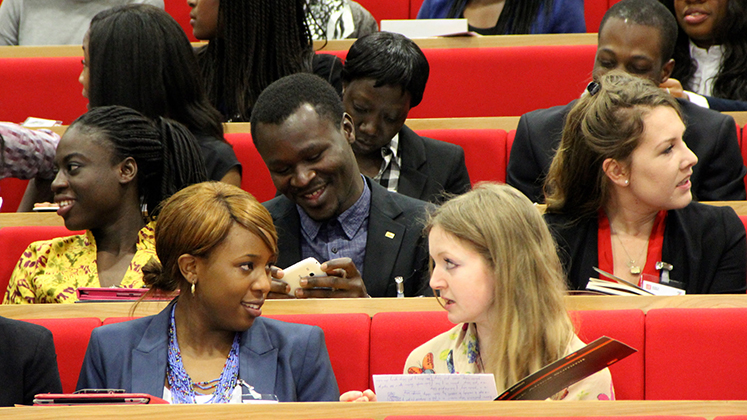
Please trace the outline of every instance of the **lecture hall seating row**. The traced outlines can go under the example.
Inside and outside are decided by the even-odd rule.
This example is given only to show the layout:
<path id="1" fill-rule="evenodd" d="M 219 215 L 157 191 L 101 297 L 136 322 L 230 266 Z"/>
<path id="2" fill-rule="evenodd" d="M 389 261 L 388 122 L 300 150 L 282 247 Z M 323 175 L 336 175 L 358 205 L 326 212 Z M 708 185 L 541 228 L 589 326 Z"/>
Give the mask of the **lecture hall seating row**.
<path id="1" fill-rule="evenodd" d="M 482 181 L 494 181 L 505 182 L 507 165 L 516 130 L 511 130 L 483 128 L 484 129 L 416 129 L 417 134 L 460 145 L 465 150 L 465 161 L 473 184 Z M 260 201 L 265 201 L 274 197 L 276 192 L 268 171 L 254 145 L 249 132 L 227 132 L 225 136 L 227 141 L 233 145 L 236 154 L 243 167 L 242 188 L 251 193 Z M 17 209 L 28 181 L 8 178 L 0 180 L 0 189 L 4 202 L 1 212 L 13 212 Z M 747 143 L 741 139 L 747 135 L 747 125 L 741 127 L 737 126 L 738 139 L 743 158 L 747 161 Z"/>
<path id="2" fill-rule="evenodd" d="M 625 400 L 747 400 L 747 388 L 743 385 L 747 373 L 747 359 L 743 356 L 747 344 L 747 308 L 665 308 L 650 310 L 645 313 L 639 309 L 582 311 L 571 311 L 580 338 L 587 342 L 604 335 L 617 339 L 635 348 L 639 351 L 611 367 L 617 399 Z M 388 374 L 401 373 L 407 356 L 414 348 L 438 334 L 451 328 L 444 311 L 431 312 L 382 312 L 370 317 L 366 314 L 329 314 L 273 315 L 269 318 L 320 326 L 324 330 L 326 343 L 341 392 L 372 387 L 372 374 Z M 64 391 L 74 390 L 91 331 L 102 323 L 101 318 L 26 319 L 45 326 L 53 332 Z M 102 324 L 124 321 L 131 318 L 106 318 Z"/>
<path id="3" fill-rule="evenodd" d="M 508 116 L 520 115 L 535 109 L 565 104 L 578 97 L 590 79 L 596 48 L 595 44 L 579 45 L 542 45 L 480 48 L 434 48 L 424 49 L 431 70 L 423 101 L 410 112 L 410 118 L 442 118 Z M 86 111 L 87 100 L 81 95 L 82 87 L 77 81 L 82 68 L 81 57 L 72 56 L 54 57 L 0 57 L 0 121 L 22 122 L 29 116 L 59 120 L 66 126 Z M 348 51 L 329 51 L 343 59 Z"/>
<path id="4" fill-rule="evenodd" d="M 356 0 L 372 14 L 378 23 L 383 19 L 415 19 L 424 0 Z M 596 32 L 603 16 L 610 6 L 620 0 L 585 0 L 584 3 L 587 32 L 591 33 Z M 181 26 L 191 41 L 196 41 L 192 33 L 192 28 L 189 23 L 189 14 L 191 9 L 187 4 L 186 0 L 165 0 L 165 9 Z"/>

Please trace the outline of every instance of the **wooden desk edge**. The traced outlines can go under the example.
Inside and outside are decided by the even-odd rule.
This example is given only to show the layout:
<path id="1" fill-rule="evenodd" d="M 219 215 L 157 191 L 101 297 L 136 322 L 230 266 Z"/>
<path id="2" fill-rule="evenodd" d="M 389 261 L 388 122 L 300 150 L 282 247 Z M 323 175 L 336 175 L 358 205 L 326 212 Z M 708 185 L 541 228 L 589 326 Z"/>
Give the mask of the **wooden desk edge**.
<path id="1" fill-rule="evenodd" d="M 113 417 L 127 419 L 146 419 L 178 418 L 182 420 L 201 419 L 208 417 L 227 419 L 268 419 L 279 420 L 341 418 L 369 418 L 380 420 L 392 415 L 445 416 L 547 416 L 551 417 L 568 416 L 642 416 L 681 415 L 712 419 L 717 416 L 742 415 L 747 411 L 747 401 L 528 401 L 514 401 L 502 402 L 482 401 L 478 402 L 402 402 L 346 403 L 334 402 L 312 403 L 250 404 L 240 405 L 226 404 L 204 405 L 81 406 L 77 407 L 54 406 L 48 407 L 17 407 L 0 409 L 0 416 L 18 420 L 70 418 L 100 418 Z"/>
<path id="2" fill-rule="evenodd" d="M 371 316 L 383 312 L 439 311 L 443 310 L 433 298 L 374 298 L 372 299 L 336 299 L 332 301 L 324 299 L 292 300 L 268 300 L 263 307 L 263 315 L 301 314 L 365 313 Z M 592 310 L 640 309 L 644 312 L 654 309 L 665 308 L 747 308 L 747 295 L 688 295 L 678 296 L 567 296 L 566 302 L 568 309 L 573 311 Z M 130 302 L 105 303 L 53 304 L 21 305 L 0 305 L 0 316 L 17 319 L 96 317 L 103 319 L 110 317 L 131 317 L 134 304 Z M 168 302 L 142 302 L 137 307 L 134 316 L 146 316 L 156 314 L 166 306 Z"/>

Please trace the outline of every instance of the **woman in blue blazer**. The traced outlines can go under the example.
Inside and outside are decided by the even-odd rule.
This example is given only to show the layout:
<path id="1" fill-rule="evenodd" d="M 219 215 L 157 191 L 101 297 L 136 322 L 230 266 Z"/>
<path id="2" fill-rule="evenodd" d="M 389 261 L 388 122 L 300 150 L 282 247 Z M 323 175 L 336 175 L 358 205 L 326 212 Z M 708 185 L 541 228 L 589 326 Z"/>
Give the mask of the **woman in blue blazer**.
<path id="1" fill-rule="evenodd" d="M 142 392 L 163 398 L 173 403 L 220 403 L 265 398 L 272 394 L 280 401 L 335 401 L 339 394 L 321 330 L 317 327 L 260 319 L 261 309 L 270 287 L 270 268 L 277 255 L 277 235 L 269 213 L 250 195 L 236 187 L 218 181 L 192 185 L 172 196 L 163 206 L 156 225 L 156 251 L 161 262 L 153 260 L 143 268 L 145 282 L 152 290 L 165 291 L 181 290 L 180 295 L 158 315 L 98 328 L 92 334 L 79 379 L 78 388 L 117 388 L 132 392 Z"/>

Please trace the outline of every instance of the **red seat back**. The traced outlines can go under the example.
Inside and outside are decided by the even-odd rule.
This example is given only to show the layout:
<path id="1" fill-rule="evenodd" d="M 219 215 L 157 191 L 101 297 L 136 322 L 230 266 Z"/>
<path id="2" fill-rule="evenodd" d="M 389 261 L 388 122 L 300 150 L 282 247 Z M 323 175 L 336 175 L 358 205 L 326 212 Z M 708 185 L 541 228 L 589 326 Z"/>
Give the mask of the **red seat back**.
<path id="1" fill-rule="evenodd" d="M 0 121 L 23 122 L 28 116 L 57 120 L 61 120 L 66 126 L 86 111 L 87 99 L 82 96 L 82 85 L 77 81 L 83 67 L 81 63 L 82 56 L 74 57 L 0 57 Z"/>
<path id="2" fill-rule="evenodd" d="M 319 326 L 324 332 L 325 341 L 339 389 L 341 393 L 351 390 L 362 390 L 368 388 L 369 372 L 369 353 L 371 320 L 369 315 L 360 313 L 348 313 L 346 314 L 314 314 L 292 315 L 272 315 L 267 317 L 287 322 Z"/>
<path id="3" fill-rule="evenodd" d="M 643 312 L 639 309 L 629 310 L 596 310 L 571 312 L 571 316 L 577 329 L 579 338 L 584 342 L 589 343 L 602 336 L 607 336 L 618 340 L 638 350 L 638 352 L 631 355 L 610 367 L 616 398 L 622 400 L 642 400 L 644 396 L 644 327 L 645 317 Z"/>
<path id="4" fill-rule="evenodd" d="M 27 186 L 28 184 L 28 180 L 22 180 L 15 178 L 5 178 L 0 180 L 0 197 L 2 197 L 2 207 L 0 207 L 0 212 L 16 212 L 21 202 Z"/>
<path id="5" fill-rule="evenodd" d="M 410 10 L 410 0 L 388 0 L 384 1 L 380 0 L 356 0 L 357 2 L 371 13 L 378 23 L 383 19 L 408 19 Z"/>
<path id="6" fill-rule="evenodd" d="M 190 23 L 190 16 L 191 9 L 188 5 L 186 0 L 164 0 L 165 10 L 168 13 L 178 22 L 191 42 L 197 42 L 198 40 L 194 37 Z"/>
<path id="7" fill-rule="evenodd" d="M 21 227 L 8 227 L 0 228 L 0 266 L 0 292 L 4 296 L 11 276 L 22 254 L 32 242 L 83 233 L 79 231 L 74 232 L 69 230 L 63 226 L 23 226 Z"/>
<path id="8" fill-rule="evenodd" d="M 567 104 L 579 96 L 591 78 L 597 45 L 556 46 L 530 46 L 448 49 L 429 49 L 423 50 L 430 64 L 430 74 L 422 102 L 410 111 L 409 118 L 446 118 L 463 117 L 518 116 L 535 109 Z"/>
<path id="9" fill-rule="evenodd" d="M 472 184 L 482 181 L 494 181 L 505 182 L 506 178 L 507 157 L 506 152 L 506 142 L 507 134 L 505 130 L 499 129 L 438 129 L 434 130 L 416 130 L 419 135 L 459 145 L 463 148 L 465 155 L 465 161 Z"/>
<path id="10" fill-rule="evenodd" d="M 226 133 L 225 138 L 233 147 L 238 160 L 242 165 L 242 181 L 241 188 L 253 194 L 258 201 L 263 202 L 274 198 L 276 194 L 276 190 L 271 178 L 270 174 L 254 144 L 250 133 Z"/>
<path id="11" fill-rule="evenodd" d="M 371 344 L 370 348 L 371 368 L 371 375 L 380 374 L 401 374 L 408 356 L 413 350 L 436 336 L 454 327 L 448 320 L 446 311 L 434 311 L 430 312 L 381 312 L 374 315 L 371 322 Z M 372 378 L 369 387 L 373 390 L 373 382 Z"/>
<path id="12" fill-rule="evenodd" d="M 646 337 L 645 364 L 646 368 L 645 383 L 645 400 L 747 400 L 747 387 L 744 382 L 747 377 L 747 359 L 744 354 L 747 347 L 747 308 L 668 308 L 649 310 L 646 315 L 645 331 Z"/>
<path id="13" fill-rule="evenodd" d="M 64 393 L 70 393 L 76 390 L 76 386 L 92 330 L 102 324 L 99 318 L 85 318 L 35 319 L 26 319 L 25 321 L 44 326 L 50 330 L 53 334 L 58 366 Z"/>

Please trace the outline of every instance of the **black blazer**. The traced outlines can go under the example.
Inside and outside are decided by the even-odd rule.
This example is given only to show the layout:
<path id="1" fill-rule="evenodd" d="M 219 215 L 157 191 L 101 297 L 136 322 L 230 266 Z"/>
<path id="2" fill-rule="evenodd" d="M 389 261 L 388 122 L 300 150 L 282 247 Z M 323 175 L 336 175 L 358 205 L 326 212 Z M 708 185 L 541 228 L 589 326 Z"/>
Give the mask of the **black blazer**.
<path id="1" fill-rule="evenodd" d="M 747 289 L 747 241 L 743 224 L 731 207 L 717 207 L 693 202 L 685 208 L 669 211 L 667 216 L 662 251 L 662 260 L 673 265 L 669 278 L 686 283 L 687 294 L 744 293 Z M 589 277 L 599 277 L 592 267 L 598 267 L 598 221 L 596 217 L 582 219 L 574 223 L 570 217 L 562 214 L 545 213 L 545 218 L 556 241 L 560 258 L 563 263 L 570 289 L 585 289 Z"/>
<path id="2" fill-rule="evenodd" d="M 371 205 L 368 226 L 368 235 L 363 268 L 357 267 L 361 272 L 368 294 L 373 297 L 396 297 L 396 286 L 394 278 L 401 275 L 404 279 L 406 296 L 415 296 L 429 292 L 427 277 L 428 267 L 427 241 L 423 233 L 424 222 L 429 204 L 400 194 L 391 192 L 366 177 L 366 181 L 371 191 Z M 301 253 L 301 243 L 302 239 L 299 215 L 295 203 L 284 196 L 278 196 L 264 204 L 271 214 L 279 236 L 279 257 L 277 265 L 283 269 L 303 259 Z"/>
<path id="3" fill-rule="evenodd" d="M 399 151 L 402 158 L 402 166 L 399 180 L 398 193 L 422 200 L 436 203 L 444 201 L 442 193 L 460 194 L 469 191 L 471 185 L 465 162 L 464 152 L 461 146 L 446 142 L 420 136 L 406 126 L 403 126 L 399 133 Z"/>
<path id="4" fill-rule="evenodd" d="M 689 148 L 695 153 L 699 160 L 693 168 L 691 179 L 693 196 L 702 201 L 741 200 L 746 199 L 744 177 L 747 172 L 742 159 L 733 118 L 715 111 L 704 108 L 685 100 L 678 100 L 687 126 L 684 139 Z M 507 183 L 517 188 L 534 202 L 544 202 L 543 184 L 552 160 L 560 142 L 565 117 L 576 101 L 567 105 L 532 111 L 521 117 L 513 144 L 507 169 Z"/>
<path id="5" fill-rule="evenodd" d="M 12 406 L 16 404 L 32 405 L 35 394 L 42 393 L 62 393 L 62 387 L 58 367 L 52 333 L 45 327 L 21 321 L 0 317 L 0 406 Z"/>

